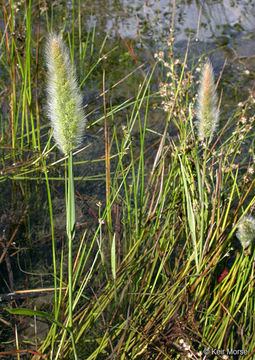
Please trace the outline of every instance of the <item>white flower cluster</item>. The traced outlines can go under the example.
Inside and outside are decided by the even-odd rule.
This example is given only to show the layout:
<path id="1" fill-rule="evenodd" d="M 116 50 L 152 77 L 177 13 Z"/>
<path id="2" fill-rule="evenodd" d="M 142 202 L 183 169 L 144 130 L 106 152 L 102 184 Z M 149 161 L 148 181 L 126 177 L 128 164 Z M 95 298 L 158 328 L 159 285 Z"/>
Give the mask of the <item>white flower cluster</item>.
<path id="1" fill-rule="evenodd" d="M 182 348 L 184 352 L 186 352 L 184 359 L 185 360 L 189 359 L 196 360 L 202 359 L 203 354 L 200 350 L 199 352 L 195 354 L 191 349 L 191 346 L 186 343 L 184 339 L 181 338 L 179 341 L 179 344 Z"/>

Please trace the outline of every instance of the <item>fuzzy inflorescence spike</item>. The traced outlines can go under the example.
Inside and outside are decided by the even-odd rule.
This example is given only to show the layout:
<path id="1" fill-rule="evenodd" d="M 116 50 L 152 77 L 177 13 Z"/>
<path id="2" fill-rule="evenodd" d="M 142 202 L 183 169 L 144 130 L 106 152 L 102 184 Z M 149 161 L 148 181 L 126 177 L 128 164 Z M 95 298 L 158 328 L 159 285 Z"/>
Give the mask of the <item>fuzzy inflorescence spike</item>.
<path id="1" fill-rule="evenodd" d="M 214 76 L 213 69 L 211 64 L 208 60 L 203 68 L 201 77 L 201 81 L 198 94 L 198 100 L 196 112 L 198 120 L 198 125 L 199 135 L 201 139 L 207 138 L 211 138 L 216 131 L 219 119 L 219 111 L 217 107 L 218 98 L 215 89 Z"/>
<path id="2" fill-rule="evenodd" d="M 236 235 L 242 246 L 243 250 L 247 249 L 254 243 L 255 239 L 255 218 L 251 216 L 244 216 L 240 222 L 237 227 L 237 231 Z"/>
<path id="3" fill-rule="evenodd" d="M 50 34 L 46 47 L 46 59 L 48 71 L 47 92 L 47 107 L 48 113 L 53 129 L 53 136 L 60 150 L 66 155 L 80 145 L 85 125 L 85 115 L 82 106 L 82 97 L 78 85 L 74 68 L 71 62 L 68 52 L 60 35 Z"/>

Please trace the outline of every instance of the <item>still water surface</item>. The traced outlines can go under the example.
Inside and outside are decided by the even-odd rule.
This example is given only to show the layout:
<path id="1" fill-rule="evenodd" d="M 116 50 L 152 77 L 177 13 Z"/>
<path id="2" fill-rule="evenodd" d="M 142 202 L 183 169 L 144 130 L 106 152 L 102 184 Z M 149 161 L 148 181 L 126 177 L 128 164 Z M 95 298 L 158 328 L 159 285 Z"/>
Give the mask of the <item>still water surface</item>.
<path id="1" fill-rule="evenodd" d="M 177 56 L 182 56 L 186 48 L 187 40 L 190 39 L 189 57 L 205 55 L 209 52 L 217 77 L 225 61 L 227 60 L 222 85 L 237 85 L 239 89 L 246 89 L 254 86 L 255 50 L 255 2 L 251 0 L 236 1 L 232 0 L 213 1 L 191 0 L 136 0 L 132 1 L 124 0 L 120 1 L 112 0 L 105 1 L 96 0 L 94 1 L 87 1 L 81 4 L 82 12 L 84 16 L 84 26 L 88 28 L 92 24 L 96 26 L 97 38 L 102 38 L 107 34 L 112 43 L 116 42 L 131 41 L 138 61 L 147 61 L 156 51 L 167 50 L 166 40 L 169 39 L 170 29 L 174 27 L 174 46 Z M 119 65 L 115 63 L 112 71 L 119 75 L 120 68 L 124 71 L 120 60 Z M 230 93 L 227 101 L 233 97 Z M 227 87 L 226 95 L 229 89 Z"/>

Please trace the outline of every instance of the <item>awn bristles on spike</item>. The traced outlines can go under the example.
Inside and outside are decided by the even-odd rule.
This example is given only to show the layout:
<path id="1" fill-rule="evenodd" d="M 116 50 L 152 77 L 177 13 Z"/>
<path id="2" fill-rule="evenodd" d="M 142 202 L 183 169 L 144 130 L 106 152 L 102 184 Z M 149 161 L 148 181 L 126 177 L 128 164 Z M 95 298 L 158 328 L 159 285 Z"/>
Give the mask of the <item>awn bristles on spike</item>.
<path id="1" fill-rule="evenodd" d="M 207 138 L 211 138 L 215 132 L 218 124 L 219 118 L 219 111 L 217 107 L 217 103 L 218 99 L 215 89 L 213 69 L 211 64 L 208 60 L 207 63 L 204 65 L 201 77 L 201 83 L 199 88 L 197 109 L 196 113 L 198 118 L 198 125 L 199 135 L 202 139 Z"/>
<path id="2" fill-rule="evenodd" d="M 251 216 L 244 216 L 241 220 L 237 227 L 237 231 L 236 235 L 241 244 L 241 245 L 244 251 L 245 250 L 254 242 L 255 238 L 255 219 Z"/>
<path id="3" fill-rule="evenodd" d="M 72 65 L 67 49 L 64 44 L 62 39 L 59 35 L 51 34 L 47 43 L 46 50 L 46 58 L 48 70 L 48 83 L 47 87 L 48 99 L 47 103 L 48 113 L 53 129 L 53 135 L 56 142 L 61 151 L 66 155 L 77 147 L 81 143 L 83 131 L 85 126 L 85 115 L 82 106 L 82 97 L 79 90 L 78 84 L 76 79 L 75 70 Z"/>

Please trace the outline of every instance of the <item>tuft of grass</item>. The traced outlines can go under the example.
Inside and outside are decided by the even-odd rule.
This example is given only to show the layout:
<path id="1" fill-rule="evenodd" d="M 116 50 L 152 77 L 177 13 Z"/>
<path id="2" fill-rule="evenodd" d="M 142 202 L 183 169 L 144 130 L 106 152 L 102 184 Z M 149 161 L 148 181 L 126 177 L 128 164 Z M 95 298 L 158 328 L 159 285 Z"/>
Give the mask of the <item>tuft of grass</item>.
<path id="1" fill-rule="evenodd" d="M 17 305 L 13 303 L 11 313 L 23 316 L 41 317 L 52 325 L 42 342 L 36 334 L 29 345 L 36 360 L 43 356 L 52 359 L 163 359 L 201 358 L 205 349 L 242 349 L 247 352 L 244 358 L 251 359 L 254 354 L 254 298 L 254 250 L 253 239 L 249 251 L 241 246 L 247 239 L 242 231 L 248 227 L 249 233 L 253 233 L 253 225 L 249 220 L 254 214 L 254 98 L 251 94 L 226 117 L 222 116 L 223 127 L 215 134 L 216 125 L 205 126 L 205 144 L 201 142 L 195 130 L 193 121 L 196 111 L 196 94 L 195 69 L 201 65 L 196 58 L 190 61 L 189 44 L 181 61 L 173 51 L 173 37 L 168 41 L 169 51 L 159 53 L 151 68 L 140 65 L 111 88 L 107 87 L 107 64 L 115 50 L 106 51 L 107 37 L 96 50 L 96 27 L 84 36 L 80 2 L 63 25 L 61 21 L 56 27 L 68 29 L 69 51 L 57 35 L 53 35 L 54 60 L 49 69 L 61 72 L 49 88 L 64 97 L 52 105 L 52 122 L 63 121 L 53 132 L 63 157 L 56 159 L 56 153 L 51 145 L 51 132 L 47 133 L 48 125 L 44 124 L 42 104 L 30 95 L 39 90 L 30 79 L 46 75 L 41 71 L 33 73 L 35 63 L 40 70 L 40 61 L 34 61 L 33 56 L 41 46 L 42 36 L 37 32 L 36 42 L 31 29 L 31 3 L 22 4 L 26 12 L 27 30 L 30 34 L 22 63 L 17 39 L 9 35 L 14 26 L 13 12 L 3 4 L 6 34 L 10 36 L 3 36 L 4 64 L 10 76 L 8 95 L 11 106 L 9 121 L 10 138 L 3 118 L 1 124 L 9 149 L 3 149 L 1 181 L 13 182 L 13 207 L 18 208 L 17 193 L 19 187 L 30 207 L 34 205 L 28 194 L 35 182 L 39 200 L 47 201 L 47 235 L 36 234 L 31 251 L 37 241 L 45 242 L 51 240 L 53 258 L 45 275 L 40 268 L 40 283 L 44 290 L 54 290 L 54 306 L 49 311 L 50 299 L 46 311 L 14 309 Z M 80 140 L 83 129 L 80 94 L 74 72 L 72 64 L 76 61 L 82 85 L 98 72 L 103 79 L 103 94 L 95 96 L 103 101 L 92 109 L 88 128 L 100 130 L 88 138 L 89 145 L 73 153 Z M 2 240 L 5 255 L 9 249 L 13 260 L 17 253 L 21 261 L 24 246 L 15 235 L 24 233 L 23 224 L 27 209 L 16 228 L 9 228 Z M 201 109 L 206 105 L 209 115 L 216 113 L 217 105 L 212 69 L 206 64 L 208 75 L 204 74 Z M 130 98 L 114 101 L 114 88 L 128 77 L 136 80 L 136 73 L 143 68 L 142 80 Z M 66 217 L 53 206 L 64 181 L 66 185 Z M 53 2 L 48 10 L 41 14 L 50 31 L 53 20 L 58 22 Z M 12 352 L 18 353 L 29 346 L 19 339 L 16 332 L 16 345 L 12 345 Z M 38 279 L 33 269 L 27 273 L 29 287 L 38 287 L 38 282 L 32 283 L 32 278 Z M 56 229 L 60 217 L 67 225 L 64 231 Z M 88 216 L 88 221 L 81 223 L 76 209 Z M 33 126 L 28 121 L 27 113 L 37 119 Z M 79 201 L 75 201 L 75 188 L 79 190 Z M 100 156 L 94 151 L 97 144 L 101 151 Z M 73 166 L 80 174 L 74 178 Z M 101 188 L 106 189 L 102 197 L 98 192 Z M 91 170 L 84 177 L 83 168 Z M 92 195 L 87 192 L 89 188 L 95 190 Z M 68 243 L 60 240 L 67 235 Z M 43 208 L 39 202 L 41 220 Z M 63 117 L 54 116 L 62 111 Z M 25 319 L 16 316 L 17 322 Z M 94 51 L 99 53 L 94 61 Z M 135 53 L 130 45 L 129 52 Z M 19 161 L 13 162 L 14 155 Z M 108 96 L 111 89 L 111 102 Z M 45 185 L 47 193 L 44 199 Z"/>

